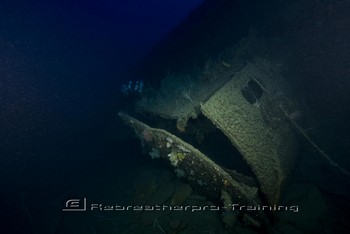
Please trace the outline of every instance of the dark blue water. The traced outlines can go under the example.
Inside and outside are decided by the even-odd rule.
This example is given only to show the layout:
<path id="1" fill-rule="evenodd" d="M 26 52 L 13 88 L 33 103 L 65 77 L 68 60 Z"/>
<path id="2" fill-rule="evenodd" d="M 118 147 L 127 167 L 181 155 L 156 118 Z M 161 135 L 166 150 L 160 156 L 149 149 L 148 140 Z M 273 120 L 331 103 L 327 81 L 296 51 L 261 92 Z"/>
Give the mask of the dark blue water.
<path id="1" fill-rule="evenodd" d="M 141 149 L 138 141 L 132 140 L 126 141 L 119 123 L 117 115 L 121 101 L 120 85 L 133 77 L 126 77 L 127 70 L 143 56 L 201 1 L 179 2 L 174 1 L 165 3 L 161 1 L 105 1 L 101 2 L 85 1 L 1 1 L 0 6 L 0 99 L 1 151 L 1 210 L 0 221 L 2 228 L 1 233 L 53 233 L 59 230 L 62 201 L 72 196 L 90 196 L 101 200 L 118 197 L 126 200 L 131 198 L 122 197 L 121 186 L 130 187 L 131 181 L 124 180 L 130 168 L 135 168 L 142 164 Z"/>

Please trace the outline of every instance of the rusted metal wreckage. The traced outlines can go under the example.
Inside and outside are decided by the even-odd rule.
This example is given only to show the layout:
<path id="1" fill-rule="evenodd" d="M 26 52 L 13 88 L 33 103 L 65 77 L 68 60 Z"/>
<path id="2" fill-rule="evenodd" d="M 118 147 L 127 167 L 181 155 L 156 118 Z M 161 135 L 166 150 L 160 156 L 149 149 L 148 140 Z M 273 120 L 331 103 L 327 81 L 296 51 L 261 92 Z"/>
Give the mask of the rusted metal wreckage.
<path id="1" fill-rule="evenodd" d="M 124 113 L 119 114 L 125 123 L 131 127 L 142 141 L 143 146 L 151 157 L 165 159 L 173 168 L 178 177 L 187 181 L 193 188 L 213 201 L 227 200 L 236 203 L 248 205 L 278 205 L 285 183 L 293 169 L 297 159 L 298 143 L 295 131 L 289 120 L 299 111 L 291 90 L 281 73 L 279 66 L 262 59 L 257 59 L 253 62 L 248 62 L 238 70 L 224 65 L 225 72 L 220 73 L 220 77 L 200 83 L 189 81 L 187 77 L 182 80 L 165 79 L 162 84 L 163 96 L 159 93 L 146 100 L 140 100 L 135 107 L 141 114 L 175 120 L 179 132 L 186 133 L 186 126 L 188 121 L 202 115 L 224 134 L 239 152 L 244 160 L 251 168 L 257 183 L 249 183 L 249 178 L 234 171 L 229 172 L 223 168 L 197 149 L 174 134 L 163 129 L 153 128 L 142 122 Z M 264 195 L 264 203 L 258 194 L 259 190 Z M 260 220 L 264 214 L 255 212 L 254 216 L 260 216 Z"/>

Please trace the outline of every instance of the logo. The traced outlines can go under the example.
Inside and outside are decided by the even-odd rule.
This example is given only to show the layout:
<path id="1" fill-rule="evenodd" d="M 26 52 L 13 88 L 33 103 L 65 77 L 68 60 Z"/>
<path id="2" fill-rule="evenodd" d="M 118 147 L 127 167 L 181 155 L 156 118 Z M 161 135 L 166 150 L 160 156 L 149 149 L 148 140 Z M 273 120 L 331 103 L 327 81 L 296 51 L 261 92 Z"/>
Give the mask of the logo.
<path id="1" fill-rule="evenodd" d="M 86 198 L 79 198 L 77 199 L 70 199 L 65 202 L 62 210 L 65 211 L 86 211 L 87 207 L 87 205 Z"/>

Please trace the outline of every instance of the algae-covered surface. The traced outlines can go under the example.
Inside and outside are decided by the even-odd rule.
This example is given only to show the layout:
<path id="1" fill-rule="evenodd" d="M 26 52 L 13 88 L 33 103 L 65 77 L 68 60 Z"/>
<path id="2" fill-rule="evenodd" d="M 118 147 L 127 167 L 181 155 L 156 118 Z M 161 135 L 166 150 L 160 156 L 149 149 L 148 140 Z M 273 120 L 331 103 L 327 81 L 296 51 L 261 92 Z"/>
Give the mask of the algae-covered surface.
<path id="1" fill-rule="evenodd" d="M 179 75 L 171 74 L 162 79 L 160 88 L 156 90 L 149 90 L 141 99 L 136 102 L 136 111 L 142 113 L 153 114 L 168 119 L 173 119 L 178 120 L 178 129 L 184 132 L 187 122 L 190 118 L 195 119 L 200 113 L 200 104 L 209 99 L 213 93 L 219 89 L 238 71 L 244 66 L 245 62 L 240 60 L 234 62 L 236 63 L 228 64 L 224 61 L 217 62 L 215 63 L 210 61 L 200 73 L 193 72 L 193 74 Z"/>
<path id="2" fill-rule="evenodd" d="M 249 103 L 242 94 L 242 88 L 255 77 L 254 80 L 258 80 L 260 86 L 262 82 L 267 86 L 263 89 L 270 88 L 270 86 L 273 93 L 277 84 L 271 83 L 279 75 L 265 68 L 271 65 L 261 62 L 256 64 L 251 63 L 239 72 L 207 101 L 201 107 L 203 114 L 215 124 L 220 129 L 221 129 L 239 151 L 247 162 L 252 168 L 257 178 L 261 185 L 261 189 L 266 196 L 270 204 L 276 204 L 278 201 L 283 181 L 288 176 L 292 169 L 296 158 L 296 143 L 295 136 L 288 122 L 276 109 L 274 105 L 281 105 L 283 100 L 279 100 L 276 93 L 276 100 L 271 100 L 271 96 L 265 93 L 253 103 Z M 287 92 L 290 90 L 283 90 L 283 85 L 279 91 Z"/>

